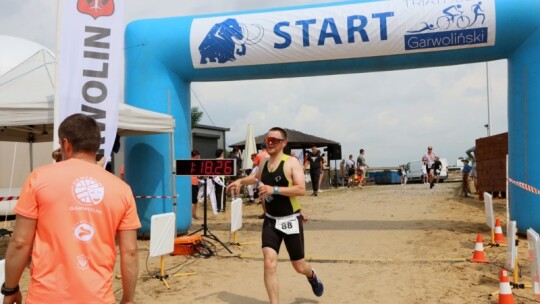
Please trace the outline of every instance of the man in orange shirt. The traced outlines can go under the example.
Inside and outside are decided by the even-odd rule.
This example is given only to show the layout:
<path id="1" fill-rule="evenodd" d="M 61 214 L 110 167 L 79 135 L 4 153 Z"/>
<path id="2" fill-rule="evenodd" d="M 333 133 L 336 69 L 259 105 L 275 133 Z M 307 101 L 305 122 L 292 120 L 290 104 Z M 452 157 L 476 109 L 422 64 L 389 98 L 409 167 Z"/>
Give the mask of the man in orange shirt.
<path id="1" fill-rule="evenodd" d="M 267 150 L 267 147 L 265 142 L 262 142 L 261 145 L 261 152 L 258 153 L 253 161 L 253 168 L 259 166 L 261 161 L 264 159 L 269 157 L 270 156 Z"/>
<path id="2" fill-rule="evenodd" d="M 5 265 L 5 281 L 1 289 L 5 303 L 22 303 L 22 295 L 19 289 L 19 281 L 31 254 L 30 283 L 26 303 L 116 303 L 112 287 L 113 271 L 116 260 L 115 235 L 118 239 L 123 290 L 121 303 L 133 303 L 138 271 L 138 254 L 136 229 L 141 228 L 133 195 L 129 186 L 114 175 L 96 165 L 95 157 L 101 142 L 100 128 L 92 117 L 75 113 L 64 120 L 58 130 L 63 161 L 38 168 L 27 177 L 16 206 L 16 227 L 7 249 Z"/>

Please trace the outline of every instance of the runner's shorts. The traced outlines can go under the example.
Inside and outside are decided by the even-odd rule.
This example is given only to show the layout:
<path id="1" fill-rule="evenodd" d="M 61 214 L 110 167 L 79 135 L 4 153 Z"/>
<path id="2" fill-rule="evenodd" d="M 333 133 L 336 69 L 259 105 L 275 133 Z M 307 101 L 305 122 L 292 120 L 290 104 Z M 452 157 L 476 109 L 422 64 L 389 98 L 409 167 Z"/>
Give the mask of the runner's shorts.
<path id="1" fill-rule="evenodd" d="M 197 204 L 198 200 L 197 199 L 198 192 L 199 190 L 198 185 L 192 185 L 192 204 Z"/>
<path id="2" fill-rule="evenodd" d="M 276 220 L 265 216 L 263 224 L 262 233 L 262 248 L 268 247 L 274 249 L 278 254 L 281 244 L 282 240 L 284 242 L 291 261 L 295 261 L 303 259 L 305 257 L 304 248 L 303 225 L 302 218 L 301 214 L 297 216 L 299 227 L 299 234 L 294 234 L 288 235 L 280 231 L 275 228 Z"/>

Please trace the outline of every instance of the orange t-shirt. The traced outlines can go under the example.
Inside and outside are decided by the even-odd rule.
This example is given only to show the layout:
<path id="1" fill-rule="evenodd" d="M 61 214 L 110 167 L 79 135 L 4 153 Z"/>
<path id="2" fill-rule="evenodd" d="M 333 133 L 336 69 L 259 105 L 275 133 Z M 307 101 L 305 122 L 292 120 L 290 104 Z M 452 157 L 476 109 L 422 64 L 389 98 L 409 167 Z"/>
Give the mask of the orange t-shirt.
<path id="1" fill-rule="evenodd" d="M 31 280 L 26 303 L 116 303 L 112 288 L 112 274 L 116 259 L 115 235 L 118 230 L 129 230 L 141 228 L 136 208 L 134 197 L 129 186 L 118 178 L 97 165 L 76 159 L 71 159 L 38 168 L 29 175 L 21 191 L 15 211 L 18 215 L 37 220 L 35 237 L 33 245 L 31 267 Z"/>
<path id="2" fill-rule="evenodd" d="M 255 157 L 253 161 L 253 166 L 259 166 L 261 161 L 266 158 L 270 156 L 267 151 L 263 151 L 259 153 L 258 153 Z"/>

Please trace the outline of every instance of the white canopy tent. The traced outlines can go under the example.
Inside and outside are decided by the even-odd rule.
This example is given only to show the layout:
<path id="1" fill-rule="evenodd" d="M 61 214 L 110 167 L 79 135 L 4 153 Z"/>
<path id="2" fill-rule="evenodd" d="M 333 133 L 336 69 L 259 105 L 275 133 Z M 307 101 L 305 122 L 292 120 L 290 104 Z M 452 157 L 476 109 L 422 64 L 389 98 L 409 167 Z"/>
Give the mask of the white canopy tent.
<path id="1" fill-rule="evenodd" d="M 0 76 L 0 141 L 29 142 L 27 143 L 49 142 L 53 140 L 54 114 L 54 95 L 55 63 L 53 55 L 46 49 L 42 48 L 25 60 L 21 62 Z M 174 119 L 170 115 L 149 111 L 121 103 L 119 109 L 118 136 L 170 133 L 174 131 Z M 30 145 L 30 167 L 33 168 L 32 145 Z"/>
<path id="2" fill-rule="evenodd" d="M 30 41 L 18 38 L 0 35 L 0 43 L 3 47 L 0 51 L 0 141 L 19 142 L 29 143 L 30 157 L 30 169 L 33 170 L 33 143 L 52 142 L 54 129 L 55 59 L 51 52 L 45 48 Z M 171 138 L 176 123 L 171 115 L 149 111 L 121 103 L 119 109 L 118 136 L 130 136 L 168 133 Z M 12 209 L 17 200 L 13 200 L 0 206 L 0 215 L 13 214 Z M 18 194 L 19 188 L 0 188 L 0 197 Z"/>
<path id="3" fill-rule="evenodd" d="M 0 141 L 29 142 L 48 142 L 53 140 L 53 101 L 46 101 L 35 103 L 3 103 L 0 91 Z M 125 104 L 120 104 L 120 108 L 118 130 L 118 135 L 123 136 L 145 135 L 149 134 L 172 133 L 174 130 L 174 119 L 169 115 L 150 111 L 138 108 Z"/>
<path id="4" fill-rule="evenodd" d="M 48 50 L 41 49 L 24 61 L 7 72 L 0 76 L 0 141 L 35 142 L 47 142 L 53 140 L 54 107 L 54 59 Z M 175 124 L 174 119 L 169 115 L 150 111 L 138 108 L 125 104 L 120 104 L 119 112 L 118 135 L 123 136 L 140 135 L 164 133 L 173 133 Z"/>

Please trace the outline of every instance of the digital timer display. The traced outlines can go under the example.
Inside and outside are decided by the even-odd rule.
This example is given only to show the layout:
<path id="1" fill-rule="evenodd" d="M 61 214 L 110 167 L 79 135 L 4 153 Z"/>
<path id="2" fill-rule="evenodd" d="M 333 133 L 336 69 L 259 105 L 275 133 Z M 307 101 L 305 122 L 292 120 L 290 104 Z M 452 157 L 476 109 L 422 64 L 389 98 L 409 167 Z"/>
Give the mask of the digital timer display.
<path id="1" fill-rule="evenodd" d="M 187 159 L 183 160 L 176 160 L 176 175 L 184 175 L 207 176 L 235 176 L 237 171 L 235 159 Z"/>

